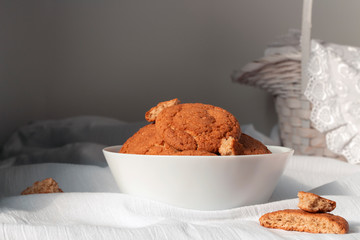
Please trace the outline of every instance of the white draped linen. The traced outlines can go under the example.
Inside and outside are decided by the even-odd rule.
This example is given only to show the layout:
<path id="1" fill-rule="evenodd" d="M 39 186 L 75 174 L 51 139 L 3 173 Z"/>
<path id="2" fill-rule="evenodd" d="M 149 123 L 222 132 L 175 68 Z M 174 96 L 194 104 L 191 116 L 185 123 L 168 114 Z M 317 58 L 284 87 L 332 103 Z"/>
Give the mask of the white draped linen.
<path id="1" fill-rule="evenodd" d="M 179 208 L 150 200 L 119 193 L 108 167 L 57 163 L 50 163 L 14 166 L 9 168 L 0 169 L 0 190 L 1 194 L 0 203 L 0 239 L 116 239 L 298 239 L 360 239 L 360 181 L 352 181 L 360 178 L 360 166 L 350 164 L 333 159 L 317 157 L 294 156 L 289 163 L 269 203 L 249 206 L 220 211 L 199 211 Z M 308 191 L 313 189 L 313 193 L 320 193 L 336 201 L 337 206 L 333 213 L 347 219 L 350 225 L 350 231 L 347 235 L 316 234 L 293 232 L 263 228 L 259 225 L 258 218 L 266 212 L 289 208 L 297 208 L 297 191 Z M 54 177 L 65 193 L 29 195 L 23 196 L 18 194 L 34 181 L 48 177 Z"/>

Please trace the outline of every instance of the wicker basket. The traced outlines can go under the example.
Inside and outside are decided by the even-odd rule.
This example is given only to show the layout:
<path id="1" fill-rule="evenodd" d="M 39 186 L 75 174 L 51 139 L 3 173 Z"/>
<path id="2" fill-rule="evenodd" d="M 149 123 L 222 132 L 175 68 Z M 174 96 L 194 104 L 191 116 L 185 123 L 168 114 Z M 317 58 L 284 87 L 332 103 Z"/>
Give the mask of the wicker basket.
<path id="1" fill-rule="evenodd" d="M 325 135 L 313 128 L 310 120 L 311 104 L 304 96 L 302 92 L 301 65 L 301 54 L 300 54 L 282 55 L 276 55 L 268 56 L 247 64 L 241 71 L 236 73 L 233 78 L 234 81 L 243 84 L 261 88 L 271 93 L 275 99 L 275 108 L 278 116 L 280 135 L 283 145 L 295 149 L 295 154 L 308 155 L 313 155 L 339 158 L 333 153 L 326 148 L 326 142 Z"/>
<path id="2" fill-rule="evenodd" d="M 310 117 L 312 107 L 310 102 L 306 99 L 303 93 L 308 81 L 303 74 L 306 70 L 310 52 L 311 11 L 312 4 L 312 0 L 304 1 L 303 20 L 301 43 L 301 51 L 285 54 L 275 54 L 263 57 L 244 66 L 241 70 L 233 75 L 233 81 L 244 84 L 261 88 L 271 93 L 275 99 L 275 105 L 278 117 L 281 141 L 283 145 L 295 149 L 295 154 L 302 155 L 311 155 L 331 157 L 342 159 L 342 157 L 333 153 L 327 149 L 325 135 L 313 128 Z"/>

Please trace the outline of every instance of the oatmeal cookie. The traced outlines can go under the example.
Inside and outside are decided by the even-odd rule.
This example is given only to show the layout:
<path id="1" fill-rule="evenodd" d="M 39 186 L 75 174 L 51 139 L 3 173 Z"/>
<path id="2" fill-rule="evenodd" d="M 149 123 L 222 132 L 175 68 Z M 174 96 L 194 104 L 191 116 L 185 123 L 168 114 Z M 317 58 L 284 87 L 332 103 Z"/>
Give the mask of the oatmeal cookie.
<path id="1" fill-rule="evenodd" d="M 241 132 L 240 126 L 236 118 L 230 113 L 222 108 L 210 105 L 197 103 L 186 103 L 172 106 L 164 109 L 157 116 L 155 124 L 157 131 L 163 140 L 171 146 L 180 151 L 187 150 L 201 150 L 214 153 L 218 153 L 222 139 L 232 137 L 239 140 Z"/>
<path id="2" fill-rule="evenodd" d="M 58 183 L 52 178 L 47 178 L 43 180 L 35 182 L 33 185 L 27 188 L 23 191 L 22 190 L 21 195 L 36 194 L 55 193 L 63 192 L 61 188 L 59 188 Z"/>
<path id="3" fill-rule="evenodd" d="M 348 222 L 343 218 L 339 216 L 333 215 L 329 213 L 311 213 L 298 209 L 287 209 L 268 213 L 262 216 L 259 220 L 261 225 L 268 228 L 274 228 L 286 230 L 291 231 L 296 231 L 314 233 L 325 233 L 340 234 L 344 234 L 348 232 L 349 228 Z"/>
<path id="4" fill-rule="evenodd" d="M 178 151 L 173 148 L 167 144 L 158 136 L 156 132 L 156 128 L 154 124 L 150 124 L 145 126 L 138 131 L 124 143 L 119 152 L 121 153 L 134 154 L 162 155 L 170 155 Z"/>

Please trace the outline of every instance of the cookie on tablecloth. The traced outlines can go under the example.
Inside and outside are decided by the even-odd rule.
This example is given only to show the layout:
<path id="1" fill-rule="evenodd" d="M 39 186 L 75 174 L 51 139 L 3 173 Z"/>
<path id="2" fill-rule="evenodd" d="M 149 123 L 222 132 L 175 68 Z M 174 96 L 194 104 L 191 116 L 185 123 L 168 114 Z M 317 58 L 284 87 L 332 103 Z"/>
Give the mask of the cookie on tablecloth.
<path id="1" fill-rule="evenodd" d="M 57 182 L 52 178 L 47 178 L 41 181 L 37 181 L 31 186 L 27 188 L 23 191 L 22 190 L 21 195 L 36 194 L 56 193 L 58 193 L 63 192 L 61 188 L 59 188 L 59 186 Z"/>
<path id="2" fill-rule="evenodd" d="M 262 216 L 259 220 L 261 225 L 265 227 L 270 228 L 281 229 L 289 231 L 296 231 L 314 233 L 325 233 L 340 234 L 344 234 L 348 232 L 349 228 L 348 222 L 343 218 L 339 216 L 333 215 L 329 213 L 311 213 L 304 211 L 300 209 L 287 209 L 268 213 Z"/>
<path id="3" fill-rule="evenodd" d="M 299 201 L 298 206 L 299 208 L 305 211 L 314 213 L 319 212 L 330 212 L 336 208 L 336 202 L 319 196 L 313 193 L 300 191 L 301 192 L 298 192 Z"/>

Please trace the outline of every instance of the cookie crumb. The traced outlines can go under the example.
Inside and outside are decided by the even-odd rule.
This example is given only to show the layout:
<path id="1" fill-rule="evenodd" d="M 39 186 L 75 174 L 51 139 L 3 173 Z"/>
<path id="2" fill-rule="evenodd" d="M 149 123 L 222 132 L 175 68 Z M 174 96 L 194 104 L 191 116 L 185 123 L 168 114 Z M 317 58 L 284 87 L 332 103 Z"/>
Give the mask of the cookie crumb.
<path id="1" fill-rule="evenodd" d="M 238 155 L 244 151 L 243 148 L 243 147 L 239 142 L 238 140 L 230 136 L 228 139 L 223 138 L 220 145 L 219 150 L 220 155 L 226 156 L 227 155 Z"/>
<path id="2" fill-rule="evenodd" d="M 27 188 L 23 191 L 22 190 L 21 195 L 36 194 L 52 193 L 56 193 L 63 192 L 63 190 L 59 188 L 58 183 L 52 178 L 47 178 L 43 180 L 35 182 L 33 185 Z"/>

